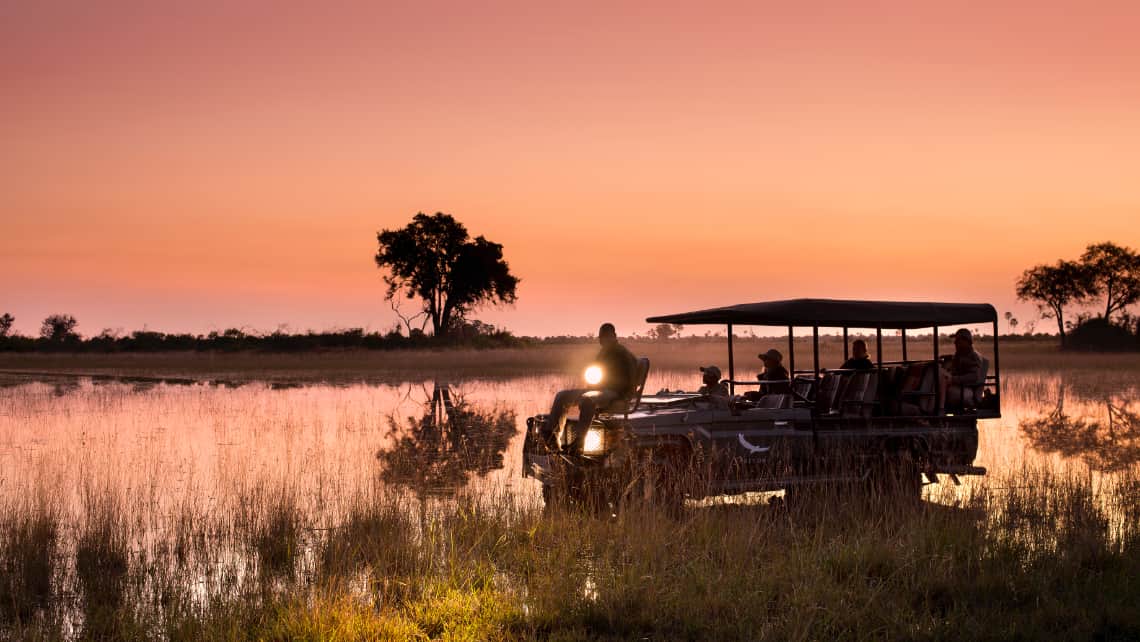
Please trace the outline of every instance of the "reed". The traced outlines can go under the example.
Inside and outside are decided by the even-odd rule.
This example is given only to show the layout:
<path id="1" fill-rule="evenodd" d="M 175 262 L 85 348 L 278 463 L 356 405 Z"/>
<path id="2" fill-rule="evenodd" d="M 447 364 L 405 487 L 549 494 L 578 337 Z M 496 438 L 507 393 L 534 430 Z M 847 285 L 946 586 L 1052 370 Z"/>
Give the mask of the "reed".
<path id="1" fill-rule="evenodd" d="M 236 501 L 227 519 L 251 525 L 253 577 L 195 594 L 201 577 L 192 564 L 165 564 L 157 557 L 129 555 L 122 502 L 89 502 L 73 526 L 29 503 L 4 507 L 4 560 L 20 560 L 19 579 L 4 584 L 20 603 L 31 603 L 34 593 L 68 599 L 30 580 L 53 563 L 38 536 L 78 527 L 76 572 L 87 592 L 118 577 L 118 601 L 86 612 L 84 635 L 113 639 L 148 637 L 168 639 L 627 639 L 647 636 L 668 639 L 906 639 L 1131 637 L 1139 634 L 1140 558 L 1135 490 L 1140 480 L 1135 470 L 1096 480 L 1075 472 L 1027 468 L 981 482 L 967 491 L 934 485 L 918 505 L 855 499 L 839 491 L 792 509 L 777 498 L 689 503 L 677 515 L 643 502 L 606 517 L 572 509 L 549 511 L 504 489 L 422 501 L 407 492 L 372 487 L 343 498 L 341 522 L 317 529 L 302 503 L 275 486 L 259 486 L 243 502 L 268 502 L 265 512 L 243 516 Z M 310 532 L 318 559 L 306 581 L 279 583 L 280 563 L 295 562 L 298 538 Z M 6 632 L 16 638 L 67 637 L 66 632 L 25 617 L 7 620 Z M 216 533 L 207 542 L 216 561 L 233 541 Z M 162 577 L 168 598 L 155 600 L 155 577 Z M 170 597 L 170 582 L 183 583 L 182 597 Z M 161 535 L 172 542 L 185 537 L 174 531 Z M 188 521 L 175 517 L 174 529 Z"/>

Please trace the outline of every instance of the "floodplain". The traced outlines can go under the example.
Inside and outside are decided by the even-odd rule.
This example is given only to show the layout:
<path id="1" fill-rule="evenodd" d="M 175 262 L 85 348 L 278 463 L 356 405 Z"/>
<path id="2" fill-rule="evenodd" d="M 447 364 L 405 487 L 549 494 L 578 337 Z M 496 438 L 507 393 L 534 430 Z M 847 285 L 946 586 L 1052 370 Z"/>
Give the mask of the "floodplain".
<path id="1" fill-rule="evenodd" d="M 577 344 L 529 350 L 300 355 L 6 355 L 0 359 L 0 528 L 0 639 L 396 639 L 974 639 L 978 638 L 1131 639 L 1140 634 L 1140 359 L 1117 355 L 1075 355 L 1010 341 L 1002 351 L 1003 418 L 981 423 L 978 462 L 989 475 L 926 485 L 920 506 L 836 495 L 805 506 L 786 507 L 777 492 L 688 502 L 679 516 L 644 505 L 602 516 L 544 508 L 536 481 L 520 477 L 522 430 L 526 416 L 545 411 L 556 390 L 573 385 L 593 346 Z M 655 361 L 646 390 L 696 388 L 698 364 L 724 364 L 723 345 L 679 343 L 633 347 Z M 752 352 L 766 341 L 746 339 L 737 346 L 741 377 L 755 374 Z M 457 401 L 444 418 L 433 400 L 444 387 Z M 825 342 L 823 359 L 836 359 L 842 344 Z"/>

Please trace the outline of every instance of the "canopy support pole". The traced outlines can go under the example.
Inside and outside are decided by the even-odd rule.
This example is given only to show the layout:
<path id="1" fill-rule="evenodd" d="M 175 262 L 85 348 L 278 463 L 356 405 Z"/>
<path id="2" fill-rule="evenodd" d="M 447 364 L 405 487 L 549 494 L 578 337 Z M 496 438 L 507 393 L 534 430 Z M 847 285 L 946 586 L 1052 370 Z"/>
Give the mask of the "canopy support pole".
<path id="1" fill-rule="evenodd" d="M 998 346 L 999 341 L 998 336 L 999 329 L 996 317 L 993 323 L 994 334 L 993 357 L 994 368 L 995 388 L 995 394 L 997 394 L 999 402 L 1001 397 L 1000 376 L 999 351 Z"/>
<path id="2" fill-rule="evenodd" d="M 730 396 L 734 396 L 734 389 L 736 377 L 734 371 L 733 327 L 733 326 L 730 322 L 727 326 L 728 362 L 728 375 L 730 392 Z"/>
<path id="3" fill-rule="evenodd" d="M 882 330 L 881 326 L 876 328 L 877 344 L 877 368 L 880 369 L 882 368 L 882 356 L 883 352 L 882 347 Z"/>
<path id="4" fill-rule="evenodd" d="M 933 355 L 935 370 L 935 403 L 934 414 L 938 414 L 938 410 L 942 403 L 941 394 L 942 383 L 941 378 L 942 374 L 939 362 L 939 330 L 938 326 L 933 326 Z"/>
<path id="5" fill-rule="evenodd" d="M 848 331 L 848 328 L 845 326 L 842 330 L 844 363 L 849 359 Z"/>
<path id="6" fill-rule="evenodd" d="M 819 361 L 819 330 L 818 326 L 813 326 L 813 362 L 814 370 L 813 379 L 818 379 L 820 370 Z M 792 378 L 794 381 L 794 373 L 792 373 Z"/>
<path id="7" fill-rule="evenodd" d="M 902 361 L 908 361 L 907 338 L 906 330 L 904 327 L 901 331 Z"/>
<path id="8" fill-rule="evenodd" d="M 789 363 L 789 374 L 794 376 L 795 368 L 794 345 L 794 326 L 788 325 L 788 341 Z"/>

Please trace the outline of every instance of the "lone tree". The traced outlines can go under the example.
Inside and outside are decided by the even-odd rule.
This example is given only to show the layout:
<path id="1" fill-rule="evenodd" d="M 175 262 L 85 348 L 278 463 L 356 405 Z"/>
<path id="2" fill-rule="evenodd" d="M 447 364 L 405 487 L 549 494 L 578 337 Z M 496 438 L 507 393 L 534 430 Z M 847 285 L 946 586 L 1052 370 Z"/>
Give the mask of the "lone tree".
<path id="1" fill-rule="evenodd" d="M 47 317 L 43 320 L 40 332 L 41 337 L 52 342 L 63 342 L 78 337 L 74 330 L 78 323 L 74 316 L 65 314 L 56 314 Z"/>
<path id="2" fill-rule="evenodd" d="M 410 299 L 418 297 L 423 301 L 423 313 L 430 317 L 436 337 L 444 336 L 473 309 L 485 304 L 512 303 L 516 300 L 516 289 L 519 279 L 512 275 L 502 253 L 502 245 L 489 241 L 482 236 L 470 238 L 467 228 L 450 215 L 438 212 L 430 216 L 420 212 L 405 228 L 381 231 L 378 235 L 379 250 L 374 258 L 378 267 L 387 270 L 384 280 L 387 285 L 386 299 L 391 300 L 399 293 Z"/>
<path id="3" fill-rule="evenodd" d="M 1110 321 L 1113 313 L 1122 312 L 1130 305 L 1140 300 L 1140 256 L 1130 248 L 1119 246 L 1111 242 L 1105 242 L 1088 246 L 1081 258 L 1082 263 L 1092 279 L 1092 296 L 1105 296 L 1105 320 Z"/>
<path id="4" fill-rule="evenodd" d="M 0 316 L 0 338 L 8 336 L 9 333 L 14 323 L 14 318 L 10 313 L 6 313 Z"/>
<path id="5" fill-rule="evenodd" d="M 1075 262 L 1061 260 L 1055 265 L 1039 265 L 1025 271 L 1018 281 L 1016 290 L 1019 300 L 1036 302 L 1044 318 L 1056 318 L 1062 347 L 1066 346 L 1066 335 L 1063 315 L 1065 307 L 1085 300 L 1096 290 L 1091 273 L 1085 266 Z"/>

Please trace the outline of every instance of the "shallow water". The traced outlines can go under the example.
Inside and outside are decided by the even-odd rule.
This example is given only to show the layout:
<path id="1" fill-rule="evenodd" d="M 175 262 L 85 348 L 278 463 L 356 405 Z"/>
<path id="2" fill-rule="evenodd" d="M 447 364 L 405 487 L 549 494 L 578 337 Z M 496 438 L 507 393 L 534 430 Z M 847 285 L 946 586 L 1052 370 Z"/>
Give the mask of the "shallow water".
<path id="1" fill-rule="evenodd" d="M 536 482 L 520 476 L 522 433 L 526 417 L 546 410 L 555 391 L 574 384 L 572 377 L 546 376 L 450 382 L 418 381 L 395 385 L 223 385 L 92 380 L 82 378 L 34 379 L 8 376 L 0 383 L 0 498 L 27 492 L 33 482 L 64 490 L 64 504 L 76 508 L 84 489 L 118 487 L 148 511 L 165 514 L 188 501 L 206 509 L 225 505 L 231 495 L 255 488 L 288 486 L 312 509 L 334 508 L 345 492 L 373 484 L 403 484 L 431 494 L 448 494 L 465 485 L 505 490 L 532 498 L 538 490 Z M 1028 465 L 1074 468 L 1092 473 L 1111 472 L 1140 461 L 1140 392 L 1132 377 L 1110 373 L 1069 376 L 1012 373 L 1003 378 L 1003 418 L 981 422 L 977 464 L 996 472 Z M 431 420 L 437 383 L 460 401 L 465 413 L 440 428 Z M 646 390 L 692 388 L 699 383 L 687 372 L 658 372 L 650 377 Z"/>

